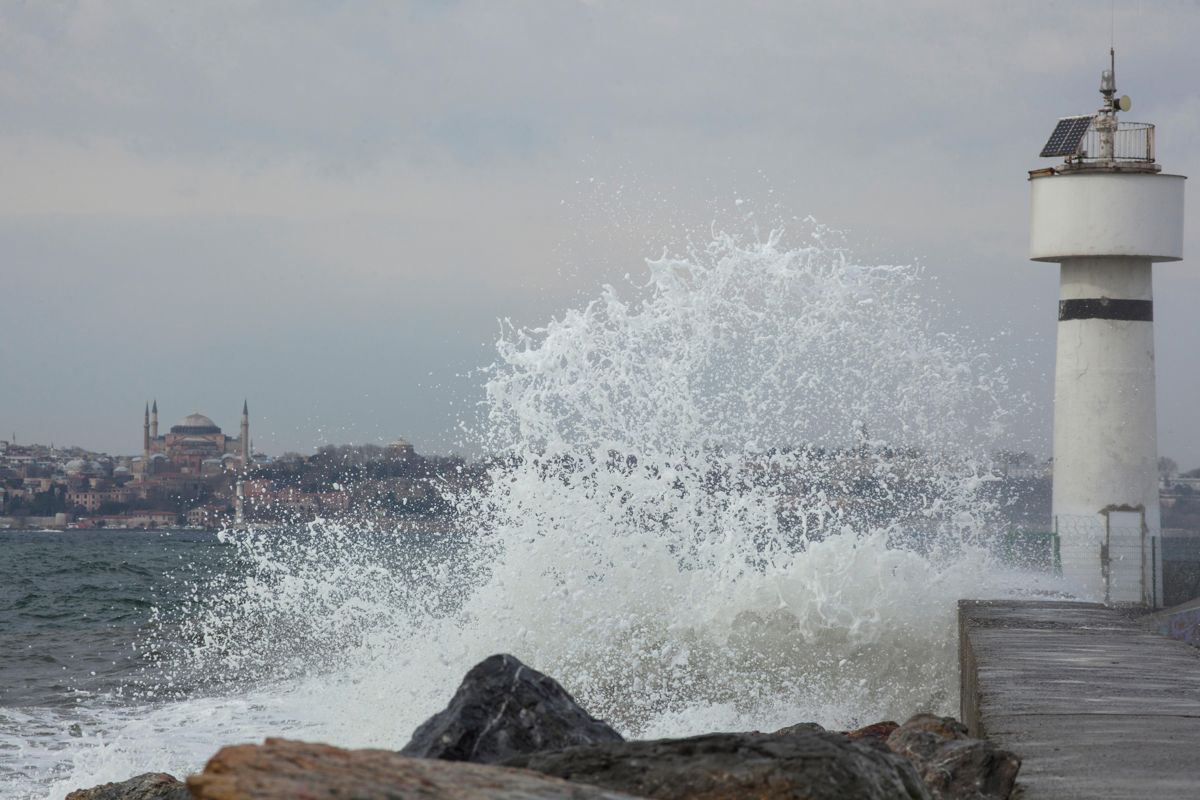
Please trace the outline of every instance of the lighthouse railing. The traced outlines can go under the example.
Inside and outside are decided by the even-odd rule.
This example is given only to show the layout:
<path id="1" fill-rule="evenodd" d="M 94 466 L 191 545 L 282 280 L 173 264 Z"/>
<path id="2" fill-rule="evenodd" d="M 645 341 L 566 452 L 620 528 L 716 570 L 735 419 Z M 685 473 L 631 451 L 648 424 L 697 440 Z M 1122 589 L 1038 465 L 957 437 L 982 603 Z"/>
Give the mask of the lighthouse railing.
<path id="1" fill-rule="evenodd" d="M 1111 158 L 1101 158 L 1101 132 L 1094 127 L 1089 128 L 1080 143 L 1079 153 L 1073 160 L 1087 162 L 1105 161 L 1153 163 L 1155 159 L 1154 136 L 1154 125 L 1149 123 L 1121 122 L 1113 133 L 1113 153 Z"/>

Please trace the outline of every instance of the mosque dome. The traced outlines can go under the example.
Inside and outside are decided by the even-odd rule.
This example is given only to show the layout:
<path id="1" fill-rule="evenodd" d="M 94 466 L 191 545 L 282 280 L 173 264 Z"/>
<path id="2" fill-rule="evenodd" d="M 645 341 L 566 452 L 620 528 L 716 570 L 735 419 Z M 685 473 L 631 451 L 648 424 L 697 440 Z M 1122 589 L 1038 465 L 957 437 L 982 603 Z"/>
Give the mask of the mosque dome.
<path id="1" fill-rule="evenodd" d="M 171 428 L 171 432 L 177 434 L 194 435 L 220 434 L 221 430 L 211 419 L 204 415 L 197 413 L 192 413 Z"/>
<path id="2" fill-rule="evenodd" d="M 398 437 L 396 440 L 388 444 L 385 451 L 390 458 L 401 460 L 406 460 L 414 455 L 414 449 L 412 444 L 402 437 Z"/>
<path id="3" fill-rule="evenodd" d="M 67 473 L 77 473 L 85 471 L 87 468 L 87 463 L 84 459 L 80 459 L 73 459 L 67 462 L 65 469 Z"/>

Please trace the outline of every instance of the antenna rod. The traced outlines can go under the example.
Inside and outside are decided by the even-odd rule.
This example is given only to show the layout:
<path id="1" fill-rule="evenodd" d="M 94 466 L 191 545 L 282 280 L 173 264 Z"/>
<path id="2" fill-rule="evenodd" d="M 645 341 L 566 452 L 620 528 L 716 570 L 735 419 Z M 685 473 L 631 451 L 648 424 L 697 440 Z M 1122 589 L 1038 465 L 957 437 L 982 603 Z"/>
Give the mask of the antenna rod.
<path id="1" fill-rule="evenodd" d="M 1116 0 L 1112 0 L 1110 4 L 1110 52 L 1115 43 L 1115 4 Z"/>

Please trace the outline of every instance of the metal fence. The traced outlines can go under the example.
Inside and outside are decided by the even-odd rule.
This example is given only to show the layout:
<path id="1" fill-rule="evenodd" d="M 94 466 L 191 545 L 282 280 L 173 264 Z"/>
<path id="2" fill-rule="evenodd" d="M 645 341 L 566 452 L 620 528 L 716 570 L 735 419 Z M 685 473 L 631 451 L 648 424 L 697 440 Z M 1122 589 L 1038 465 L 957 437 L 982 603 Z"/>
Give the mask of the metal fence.
<path id="1" fill-rule="evenodd" d="M 1176 529 L 1157 530 L 1143 525 L 1141 512 L 1118 512 L 1108 515 L 1060 516 L 1055 519 L 1056 530 L 1011 528 L 993 540 L 993 548 L 1003 563 L 1016 568 L 1064 574 L 1064 557 L 1067 561 L 1066 577 L 1083 576 L 1093 598 L 1116 605 L 1129 604 L 1169 607 L 1200 597 L 1200 531 Z"/>
<path id="2" fill-rule="evenodd" d="M 1114 510 L 1092 515 L 1060 515 L 1055 518 L 1055 528 L 1060 540 L 1062 574 L 1090 595 L 1111 605 L 1141 605 L 1156 607 L 1162 603 L 1161 531 L 1148 527 L 1142 510 Z"/>
<path id="3" fill-rule="evenodd" d="M 1003 563 L 1016 568 L 1057 573 L 1061 572 L 1061 566 L 1058 537 L 1053 530 L 1035 530 L 1011 528 L 1007 530 L 994 541 L 994 550 Z"/>
<path id="4" fill-rule="evenodd" d="M 1200 531 L 1176 529 L 1163 530 L 1162 543 L 1163 581 L 1163 604 L 1168 607 L 1181 604 L 1200 596 Z"/>
<path id="5" fill-rule="evenodd" d="M 1154 163 L 1155 159 L 1154 142 L 1154 125 L 1146 123 L 1120 122 L 1116 131 L 1113 132 L 1113 151 L 1112 160 Z M 1102 156 L 1100 133 L 1095 127 L 1090 127 L 1082 138 L 1076 160 L 1089 161 L 1099 160 Z"/>

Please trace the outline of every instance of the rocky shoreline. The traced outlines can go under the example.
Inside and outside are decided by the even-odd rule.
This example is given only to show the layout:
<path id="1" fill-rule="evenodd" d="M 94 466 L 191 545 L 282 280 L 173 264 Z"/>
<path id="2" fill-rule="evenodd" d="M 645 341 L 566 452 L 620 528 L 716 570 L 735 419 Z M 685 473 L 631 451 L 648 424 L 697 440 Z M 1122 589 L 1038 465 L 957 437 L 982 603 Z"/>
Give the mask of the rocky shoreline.
<path id="1" fill-rule="evenodd" d="M 775 798 L 891 800 L 1003 800 L 1011 795 L 1021 761 L 1014 754 L 967 735 L 966 727 L 952 718 L 919 713 L 902 724 L 882 722 L 853 731 L 831 732 L 809 722 L 770 732 L 715 733 L 676 739 L 625 741 L 612 727 L 588 714 L 556 681 L 508 655 L 494 655 L 470 670 L 447 707 L 421 725 L 401 750 L 353 749 L 282 739 L 222 747 L 202 770 L 183 781 L 162 773 L 146 773 L 124 782 L 73 791 L 66 800 L 327 800 L 351 798 L 358 800 L 453 800 L 569 798 L 581 800 Z"/>

